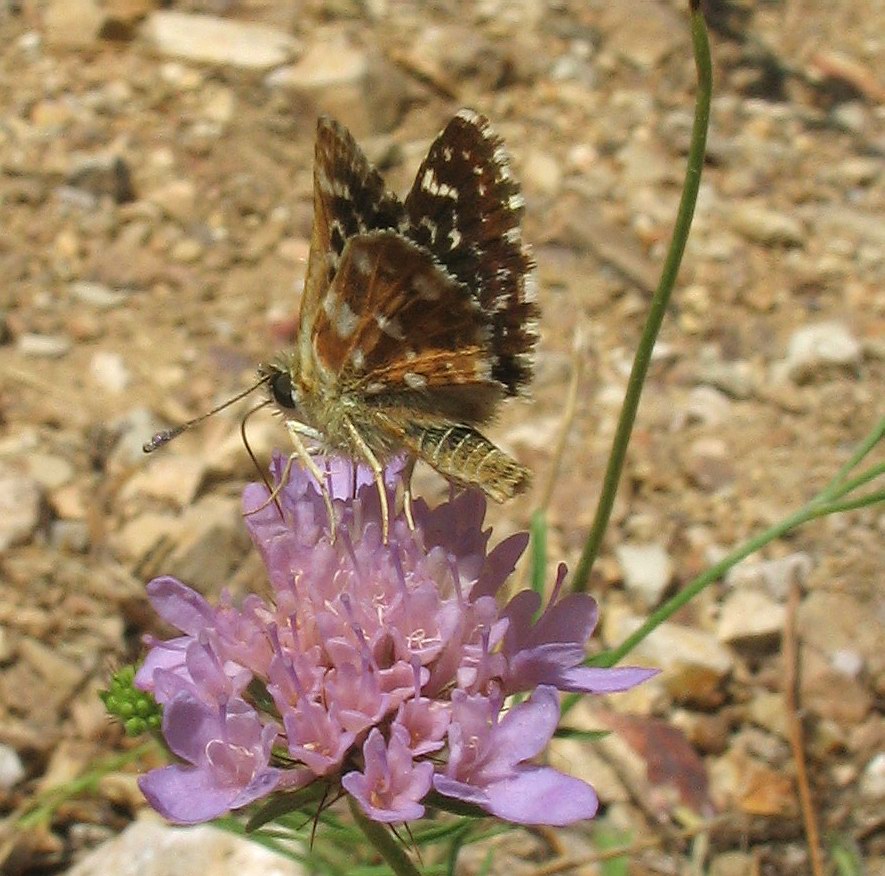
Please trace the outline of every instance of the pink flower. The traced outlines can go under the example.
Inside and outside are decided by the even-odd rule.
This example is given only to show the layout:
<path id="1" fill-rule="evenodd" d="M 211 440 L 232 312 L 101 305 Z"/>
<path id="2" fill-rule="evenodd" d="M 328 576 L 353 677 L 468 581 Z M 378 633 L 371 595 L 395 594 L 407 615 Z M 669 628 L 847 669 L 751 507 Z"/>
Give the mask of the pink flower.
<path id="1" fill-rule="evenodd" d="M 481 528 L 486 504 L 481 495 L 468 491 L 431 510 L 419 499 L 414 506 L 416 529 L 411 532 L 402 514 L 392 519 L 389 545 L 382 544 L 378 495 L 369 471 L 342 460 L 327 461 L 339 536 L 330 542 L 326 507 L 316 482 L 297 468 L 276 497 L 281 513 L 260 484 L 247 487 L 243 499 L 247 527 L 267 567 L 273 600 L 249 596 L 238 607 L 224 594 L 216 607 L 173 578 L 160 578 L 148 584 L 148 595 L 159 614 L 184 634 L 167 642 L 154 641 L 136 682 L 165 706 L 164 731 L 169 748 L 185 762 L 148 773 L 141 782 L 150 803 L 170 820 L 187 823 L 209 819 L 279 790 L 300 787 L 321 778 L 351 794 L 371 819 L 388 822 L 421 818 L 428 790 L 473 803 L 502 818 L 521 823 L 563 824 L 593 816 L 597 803 L 592 788 L 584 782 L 531 762 L 547 745 L 560 719 L 556 690 L 596 693 L 627 689 L 654 674 L 646 669 L 593 669 L 583 666 L 585 645 L 597 621 L 596 603 L 586 594 L 559 597 L 565 570 L 560 573 L 551 602 L 541 613 L 536 593 L 519 593 L 502 610 L 495 599 L 528 542 L 525 535 L 512 536 L 489 552 L 490 530 Z M 393 495 L 400 473 L 398 462 L 387 469 L 386 480 Z M 529 700 L 508 709 L 507 696 L 532 691 Z M 277 456 L 273 469 L 279 478 L 284 460 Z"/>

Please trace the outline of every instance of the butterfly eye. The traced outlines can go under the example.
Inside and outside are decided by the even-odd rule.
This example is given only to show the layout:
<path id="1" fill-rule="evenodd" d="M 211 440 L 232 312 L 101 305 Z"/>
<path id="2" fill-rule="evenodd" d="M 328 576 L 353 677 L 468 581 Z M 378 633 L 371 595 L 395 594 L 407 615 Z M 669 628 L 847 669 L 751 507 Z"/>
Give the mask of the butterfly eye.
<path id="1" fill-rule="evenodd" d="M 270 383 L 270 388 L 273 399 L 282 408 L 294 409 L 296 405 L 293 395 L 293 387 L 290 375 L 286 372 L 280 370 L 273 378 Z"/>

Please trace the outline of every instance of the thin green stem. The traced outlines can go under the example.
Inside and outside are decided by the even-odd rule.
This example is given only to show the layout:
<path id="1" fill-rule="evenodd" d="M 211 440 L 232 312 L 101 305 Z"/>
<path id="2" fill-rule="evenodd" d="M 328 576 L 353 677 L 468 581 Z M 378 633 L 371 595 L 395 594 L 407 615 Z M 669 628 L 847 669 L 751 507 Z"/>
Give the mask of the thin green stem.
<path id="1" fill-rule="evenodd" d="M 885 473 L 885 463 L 881 463 L 876 465 L 847 481 L 843 481 L 834 485 L 829 485 L 819 496 L 817 500 L 823 502 L 840 498 L 848 494 Z"/>
<path id="2" fill-rule="evenodd" d="M 383 858 L 396 876 L 421 876 L 420 872 L 411 861 L 402 846 L 384 825 L 368 818 L 354 799 L 348 795 L 348 800 L 351 813 L 357 825 L 371 844 Z"/>
<path id="3" fill-rule="evenodd" d="M 828 497 L 839 487 L 846 476 L 869 452 L 875 445 L 885 437 L 885 417 L 883 417 L 867 437 L 843 465 L 822 492 L 822 496 Z"/>
<path id="4" fill-rule="evenodd" d="M 698 78 L 698 91 L 685 180 L 673 234 L 658 286 L 653 298 L 647 320 L 637 349 L 604 478 L 602 490 L 593 523 L 573 578 L 573 588 L 577 591 L 586 590 L 592 566 L 598 554 L 612 511 L 643 387 L 647 374 L 653 350 L 675 283 L 691 225 L 698 193 L 704 158 L 712 89 L 712 71 L 709 44 L 702 11 L 691 3 L 691 32 Z"/>
<path id="5" fill-rule="evenodd" d="M 818 510 L 814 517 L 822 517 L 851 510 L 855 510 L 864 507 L 868 507 L 874 504 L 885 501 L 885 490 L 879 491 L 844 502 L 832 502 L 827 504 Z"/>

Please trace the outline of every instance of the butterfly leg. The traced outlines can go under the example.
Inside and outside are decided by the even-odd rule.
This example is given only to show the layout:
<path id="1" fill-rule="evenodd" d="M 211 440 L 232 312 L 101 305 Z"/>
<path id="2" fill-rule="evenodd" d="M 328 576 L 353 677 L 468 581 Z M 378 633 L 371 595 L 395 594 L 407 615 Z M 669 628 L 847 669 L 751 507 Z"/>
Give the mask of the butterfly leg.
<path id="1" fill-rule="evenodd" d="M 403 511 L 410 531 L 414 532 L 416 528 L 414 520 L 412 505 L 412 496 L 411 479 L 417 459 L 416 457 L 410 455 L 406 461 L 403 471 L 403 481 L 404 485 L 403 502 Z"/>
<path id="2" fill-rule="evenodd" d="M 302 435 L 312 438 L 318 437 L 318 433 L 310 427 L 295 420 L 286 420 L 286 427 L 295 448 L 294 452 L 287 463 L 287 474 L 291 462 L 294 457 L 299 458 L 304 466 L 316 481 L 320 490 L 326 507 L 329 523 L 330 540 L 334 543 L 336 536 L 336 522 L 332 500 L 325 476 L 316 464 L 302 439 Z"/>
<path id="3" fill-rule="evenodd" d="M 373 471 L 380 501 L 382 521 L 382 538 L 385 545 L 389 543 L 389 509 L 387 492 L 383 476 L 383 468 L 376 456 L 351 421 L 347 419 L 345 423 L 355 446 Z"/>

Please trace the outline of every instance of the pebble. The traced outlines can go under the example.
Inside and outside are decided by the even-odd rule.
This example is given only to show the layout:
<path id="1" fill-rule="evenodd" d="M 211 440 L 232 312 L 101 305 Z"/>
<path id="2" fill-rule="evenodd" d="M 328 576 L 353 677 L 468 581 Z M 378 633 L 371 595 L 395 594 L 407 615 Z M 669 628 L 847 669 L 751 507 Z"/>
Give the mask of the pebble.
<path id="1" fill-rule="evenodd" d="M 26 773 L 24 766 L 15 748 L 5 743 L 0 743 L 0 791 L 8 792 L 25 777 Z"/>
<path id="2" fill-rule="evenodd" d="M 701 385 L 692 388 L 682 409 L 684 420 L 687 424 L 696 423 L 713 427 L 721 425 L 728 420 L 732 413 L 732 403 L 726 394 L 712 386 Z"/>
<path id="3" fill-rule="evenodd" d="M 167 825 L 152 817 L 144 817 L 130 824 L 122 833 L 93 850 L 67 871 L 67 876 L 104 876 L 109 873 L 119 876 L 160 876 L 171 873 L 184 876 L 304 876 L 302 866 L 246 838 L 209 826 L 181 828 Z"/>
<path id="4" fill-rule="evenodd" d="M 708 632 L 668 621 L 662 624 L 637 646 L 632 653 L 641 665 L 655 666 L 663 671 L 660 682 L 677 702 L 690 703 L 706 708 L 721 705 L 723 696 L 722 681 L 733 671 L 734 657 L 730 651 Z M 620 642 L 634 631 L 643 620 L 621 611 L 610 610 L 603 615 L 605 642 Z"/>
<path id="5" fill-rule="evenodd" d="M 192 455 L 177 453 L 167 453 L 154 455 L 148 462 L 142 453 L 143 469 L 130 479 L 121 492 L 121 498 L 130 499 L 137 497 L 158 499 L 169 502 L 179 507 L 186 507 L 192 503 L 204 480 L 207 463 L 201 454 Z"/>
<path id="6" fill-rule="evenodd" d="M 114 290 L 101 283 L 89 281 L 75 281 L 70 286 L 70 290 L 73 296 L 83 303 L 87 304 L 102 310 L 108 310 L 119 306 L 125 302 L 128 297 L 126 293 L 118 290 Z"/>
<path id="7" fill-rule="evenodd" d="M 40 524 L 41 507 L 41 493 L 38 481 L 35 478 L 3 465 L 0 469 L 0 552 L 13 545 L 27 542 Z"/>
<path id="8" fill-rule="evenodd" d="M 735 478 L 735 468 L 726 442 L 719 438 L 699 438 L 690 444 L 686 465 L 688 475 L 692 482 L 705 492 L 715 492 L 733 483 Z"/>
<path id="9" fill-rule="evenodd" d="M 110 197 L 117 204 L 129 203 L 135 199 L 135 190 L 130 169 L 126 161 L 119 155 L 110 154 L 102 156 L 90 156 L 75 163 L 68 173 L 67 184 L 73 188 L 87 192 L 95 198 Z"/>
<path id="10" fill-rule="evenodd" d="M 737 399 L 749 399 L 757 392 L 758 381 L 752 365 L 749 361 L 740 359 L 730 360 L 722 360 L 708 350 L 703 350 L 698 358 L 696 369 L 696 378 L 699 383 L 712 386 L 720 390 L 730 397 Z"/>
<path id="11" fill-rule="evenodd" d="M 615 552 L 623 574 L 625 589 L 638 596 L 646 607 L 652 608 L 659 604 L 663 596 L 673 579 L 673 562 L 663 545 L 654 542 L 617 545 Z"/>
<path id="12" fill-rule="evenodd" d="M 832 368 L 858 368 L 862 358 L 862 349 L 860 344 L 844 324 L 837 322 L 824 322 L 798 328 L 790 338 L 785 362 L 778 363 L 777 373 L 783 372 L 796 383 L 802 383 Z"/>
<path id="13" fill-rule="evenodd" d="M 74 468 L 68 460 L 62 457 L 36 451 L 29 452 L 26 458 L 29 474 L 42 488 L 48 491 L 57 489 L 69 483 L 74 477 Z"/>
<path id="14" fill-rule="evenodd" d="M 767 245 L 801 245 L 806 235 L 802 223 L 790 216 L 758 205 L 744 204 L 729 212 L 732 228 L 751 241 Z"/>
<path id="15" fill-rule="evenodd" d="M 72 520 L 60 519 L 52 522 L 49 534 L 49 541 L 53 548 L 74 553 L 85 553 L 90 544 L 90 533 L 88 524 L 82 520 Z"/>
<path id="16" fill-rule="evenodd" d="M 104 350 L 94 353 L 90 362 L 90 370 L 93 380 L 103 389 L 113 393 L 121 393 L 128 387 L 131 381 L 131 375 L 122 356 L 118 353 Z"/>
<path id="17" fill-rule="evenodd" d="M 709 876 L 751 876 L 758 871 L 758 859 L 754 854 L 738 851 L 730 851 L 719 854 L 712 858 L 708 872 Z"/>
<path id="18" fill-rule="evenodd" d="M 367 53 L 343 37 L 313 42 L 298 62 L 274 71 L 265 78 L 265 85 L 272 89 L 282 89 L 301 95 L 326 112 L 348 120 L 348 127 L 358 135 L 372 132 L 373 127 L 367 115 L 366 90 L 369 78 L 370 66 Z"/>
<path id="19" fill-rule="evenodd" d="M 34 358 L 61 358 L 69 352 L 72 346 L 72 341 L 68 337 L 57 335 L 46 335 L 27 332 L 20 335 L 17 340 L 17 349 L 20 354 Z"/>
<path id="20" fill-rule="evenodd" d="M 747 588 L 764 589 L 774 600 L 783 601 L 787 598 L 790 585 L 794 580 L 801 585 L 805 583 L 812 569 L 812 559 L 806 552 L 796 552 L 785 556 L 769 560 L 745 560 L 730 569 L 725 578 L 725 584 L 731 588 Z"/>
<path id="21" fill-rule="evenodd" d="M 98 0 L 51 0 L 42 15 L 44 33 L 47 43 L 70 48 L 92 48 L 99 36 L 105 17 Z"/>
<path id="22" fill-rule="evenodd" d="M 879 752 L 865 766 L 860 779 L 858 789 L 861 796 L 872 801 L 885 800 L 885 752 Z"/>
<path id="23" fill-rule="evenodd" d="M 782 634 L 786 614 L 784 606 L 775 602 L 762 592 L 748 589 L 741 589 L 730 594 L 721 605 L 716 637 L 722 642 L 753 651 L 765 651 L 777 644 Z"/>
<path id="24" fill-rule="evenodd" d="M 254 23 L 222 18 L 216 16 L 172 11 L 154 11 L 142 25 L 142 33 L 160 54 L 181 58 L 193 62 L 226 65 L 255 70 L 264 70 L 286 63 L 298 52 L 298 41 L 282 30 Z"/>
<path id="25" fill-rule="evenodd" d="M 561 163 L 554 155 L 544 151 L 534 149 L 529 150 L 520 167 L 520 176 L 527 191 L 534 191 L 546 195 L 554 195 L 560 190 L 562 183 L 562 174 Z"/>
<path id="26" fill-rule="evenodd" d="M 192 181 L 184 179 L 177 179 L 169 182 L 155 189 L 147 195 L 148 200 L 155 204 L 170 217 L 181 222 L 187 222 L 193 219 L 196 200 L 196 187 Z"/>

